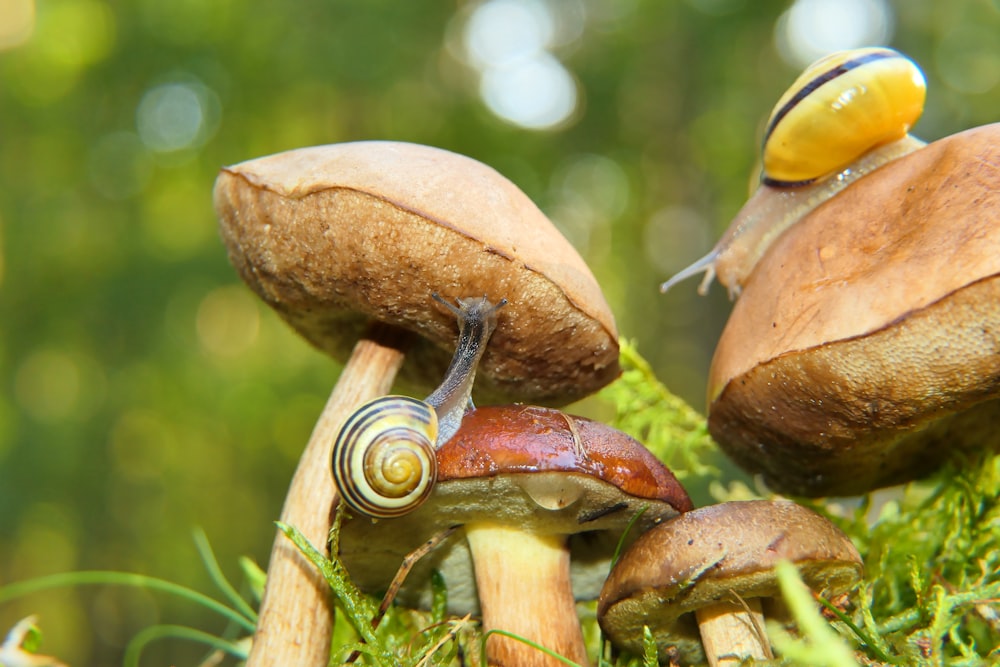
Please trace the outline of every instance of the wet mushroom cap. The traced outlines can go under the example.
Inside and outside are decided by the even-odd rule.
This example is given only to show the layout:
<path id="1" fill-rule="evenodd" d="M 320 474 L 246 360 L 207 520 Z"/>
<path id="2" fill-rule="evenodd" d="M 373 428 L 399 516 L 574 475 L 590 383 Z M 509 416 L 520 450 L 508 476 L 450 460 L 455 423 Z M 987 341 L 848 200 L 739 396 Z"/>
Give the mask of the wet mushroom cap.
<path id="1" fill-rule="evenodd" d="M 509 300 L 480 368 L 479 394 L 554 404 L 568 403 L 610 382 L 619 374 L 617 334 L 614 320 L 597 282 L 579 255 L 530 199 L 505 177 L 480 162 L 448 151 L 414 144 L 372 141 L 303 148 L 245 162 L 223 169 L 215 185 L 215 202 L 230 260 L 248 285 L 312 344 L 339 359 L 345 358 L 368 322 L 376 319 L 421 334 L 402 375 L 418 388 L 443 374 L 455 342 L 454 317 L 431 301 L 432 292 L 448 298 L 479 296 Z"/>
<path id="2" fill-rule="evenodd" d="M 356 518 L 344 523 L 340 536 L 341 556 L 353 580 L 365 591 L 380 591 L 391 579 L 404 556 L 445 527 L 487 520 L 541 533 L 570 535 L 571 564 L 574 592 L 579 599 L 595 598 L 606 576 L 615 547 L 630 520 L 642 507 L 646 508 L 631 533 L 635 534 L 665 519 L 691 509 L 691 501 L 675 477 L 638 441 L 604 424 L 551 409 L 519 406 L 483 406 L 467 414 L 457 434 L 438 451 L 439 477 L 433 493 L 423 506 L 405 517 L 372 522 Z M 398 599 L 403 605 L 426 607 L 430 601 L 429 572 L 434 568 L 445 574 L 450 612 L 460 614 L 478 611 L 471 558 L 464 538 L 458 533 L 416 565 Z"/>
<path id="3" fill-rule="evenodd" d="M 597 615 L 603 629 L 616 645 L 642 655 L 642 625 L 649 626 L 661 649 L 675 644 L 683 655 L 696 659 L 701 647 L 698 632 L 690 612 L 721 600 L 730 600 L 732 590 L 745 599 L 778 597 L 780 593 L 773 567 L 780 559 L 794 562 L 807 586 L 827 598 L 846 592 L 860 580 L 864 571 L 860 555 L 846 535 L 824 517 L 791 501 L 732 501 L 699 508 L 658 525 L 640 536 L 622 555 L 601 590 Z"/>
<path id="4" fill-rule="evenodd" d="M 950 451 L 965 447 L 1000 446 L 1000 209 L 1000 123 L 949 136 L 893 162 L 857 181 L 783 234 L 758 263 L 732 313 L 715 352 L 709 379 L 709 430 L 725 451 L 742 467 L 763 474 L 768 485 L 781 492 L 808 495 L 854 494 L 920 476 L 938 464 Z"/>

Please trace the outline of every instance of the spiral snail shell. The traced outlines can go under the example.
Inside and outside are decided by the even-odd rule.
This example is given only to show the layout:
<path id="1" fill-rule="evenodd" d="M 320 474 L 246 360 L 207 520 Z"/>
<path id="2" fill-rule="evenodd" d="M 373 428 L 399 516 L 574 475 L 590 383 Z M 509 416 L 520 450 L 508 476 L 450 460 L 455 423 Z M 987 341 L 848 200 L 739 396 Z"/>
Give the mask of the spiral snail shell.
<path id="1" fill-rule="evenodd" d="M 343 501 L 354 510 L 374 518 L 397 517 L 413 511 L 426 500 L 436 480 L 437 470 L 436 450 L 458 430 L 467 407 L 471 405 L 471 393 L 478 364 L 497 322 L 496 313 L 507 301 L 494 304 L 485 297 L 458 299 L 454 305 L 433 294 L 435 299 L 449 309 L 459 320 L 459 337 L 454 356 L 441 384 L 423 401 L 410 397 L 393 395 L 379 397 L 361 406 L 348 417 L 338 434 L 332 449 L 332 469 L 334 481 Z"/>
<path id="2" fill-rule="evenodd" d="M 763 143 L 761 185 L 738 214 L 711 252 L 660 285 L 663 293 L 678 282 L 700 272 L 706 272 L 698 293 L 705 294 L 714 276 L 728 289 L 730 298 L 736 298 L 760 257 L 783 231 L 857 179 L 891 161 L 926 145 L 907 133 L 921 115 L 926 94 L 926 82 L 920 69 L 912 60 L 889 48 L 865 48 L 833 53 L 811 64 L 777 102 L 768 120 Z"/>
<path id="3" fill-rule="evenodd" d="M 367 515 L 386 518 L 402 515 L 419 506 L 431 491 L 437 475 L 435 444 L 438 433 L 438 419 L 435 410 L 424 401 L 405 396 L 388 395 L 377 398 L 365 404 L 348 417 L 334 444 L 334 477 L 343 500 L 352 508 Z"/>

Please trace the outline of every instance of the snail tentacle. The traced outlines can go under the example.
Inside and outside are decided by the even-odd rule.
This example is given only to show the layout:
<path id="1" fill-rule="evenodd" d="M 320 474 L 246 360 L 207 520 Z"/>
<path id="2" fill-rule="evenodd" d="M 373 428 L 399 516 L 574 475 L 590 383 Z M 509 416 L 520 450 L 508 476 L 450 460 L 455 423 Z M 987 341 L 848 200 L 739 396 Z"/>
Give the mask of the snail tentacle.
<path id="1" fill-rule="evenodd" d="M 457 317 L 459 325 L 459 337 L 454 355 L 442 383 L 424 400 L 438 412 L 439 429 L 436 446 L 440 447 L 451 438 L 458 429 L 465 411 L 472 406 L 471 397 L 476 371 L 489 339 L 497 325 L 497 311 L 507 303 L 505 298 L 494 304 L 485 296 L 476 298 L 457 298 L 454 305 L 434 294 L 434 298 L 445 306 Z"/>
<path id="2" fill-rule="evenodd" d="M 665 293 L 676 284 L 703 271 L 705 275 L 698 289 L 698 293 L 702 295 L 707 293 L 708 288 L 715 276 L 715 267 L 719 254 L 718 246 L 706 255 L 675 274 L 660 285 L 660 289 L 661 293 Z"/>
<path id="3" fill-rule="evenodd" d="M 413 511 L 425 501 L 431 492 L 437 476 L 436 450 L 457 431 L 467 407 L 471 406 L 471 393 L 477 367 L 489 339 L 497 325 L 496 311 L 507 303 L 505 299 L 494 305 L 487 297 L 459 299 L 453 304 L 433 295 L 459 318 L 459 337 L 455 353 L 440 386 L 423 401 L 405 396 L 382 396 L 362 405 L 348 417 L 338 434 L 332 449 L 332 469 L 334 482 L 344 502 L 354 510 L 374 518 L 396 517 Z"/>

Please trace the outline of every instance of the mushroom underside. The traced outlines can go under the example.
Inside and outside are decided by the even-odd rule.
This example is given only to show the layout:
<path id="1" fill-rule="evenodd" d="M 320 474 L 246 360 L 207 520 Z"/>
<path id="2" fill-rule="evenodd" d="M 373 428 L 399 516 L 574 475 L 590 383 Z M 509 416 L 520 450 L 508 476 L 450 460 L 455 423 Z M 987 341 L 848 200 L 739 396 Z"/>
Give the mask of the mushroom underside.
<path id="1" fill-rule="evenodd" d="M 783 616 L 779 589 L 772 571 L 768 570 L 741 576 L 739 596 L 732 592 L 734 585 L 730 582 L 712 580 L 709 576 L 696 587 L 689 587 L 690 581 L 678 580 L 673 588 L 653 588 L 609 606 L 605 613 L 605 623 L 615 625 L 615 636 L 637 638 L 633 641 L 622 640 L 622 645 L 637 655 L 642 655 L 642 628 L 647 625 L 661 651 L 661 659 L 665 660 L 673 647 L 682 664 L 697 664 L 705 660 L 698 627 L 692 612 L 715 602 L 760 598 L 766 617 L 781 620 Z M 851 562 L 834 563 L 817 561 L 797 563 L 800 575 L 816 591 L 845 591 L 857 580 L 859 567 Z"/>
<path id="2" fill-rule="evenodd" d="M 218 196 L 223 235 L 231 261 L 245 282 L 311 344 L 337 358 L 343 358 L 368 322 L 377 319 L 421 334 L 401 372 L 401 381 L 421 388 L 428 378 L 442 376 L 450 360 L 456 333 L 453 314 L 434 306 L 430 296 L 436 292 L 447 298 L 481 296 L 509 302 L 484 358 L 476 392 L 484 403 L 512 397 L 539 403 L 565 404 L 588 394 L 614 379 L 619 372 L 617 340 L 613 321 L 592 311 L 540 270 L 492 250 L 489 244 L 367 193 L 344 188 L 325 190 L 295 200 L 270 190 L 248 186 L 235 176 L 227 176 L 226 197 Z M 356 226 L 330 222 L 355 219 L 362 210 L 369 218 L 362 234 Z M 588 276 L 574 275 L 574 283 L 585 283 Z M 254 217 L 236 215 L 241 210 L 256 212 Z"/>
<path id="3" fill-rule="evenodd" d="M 360 516 L 343 523 L 340 540 L 341 558 L 353 580 L 363 591 L 378 593 L 385 589 L 405 555 L 416 549 L 435 533 L 449 526 L 470 523 L 472 517 L 487 517 L 495 523 L 515 526 L 541 534 L 567 534 L 574 594 L 577 599 L 595 599 L 610 569 L 612 557 L 628 522 L 643 506 L 648 507 L 624 541 L 628 544 L 643 531 L 678 512 L 666 502 L 637 498 L 624 501 L 612 485 L 586 476 L 555 473 L 524 473 L 496 477 L 485 481 L 473 498 L 465 484 L 439 482 L 432 497 L 425 505 L 403 518 L 382 520 L 374 523 Z M 474 579 L 472 557 L 465 536 L 459 531 L 414 565 L 396 599 L 400 605 L 428 609 L 431 601 L 430 571 L 442 572 L 448 592 L 448 611 L 453 614 L 480 613 Z M 565 490 L 561 499 L 548 493 L 552 486 L 542 478 L 556 479 Z M 540 512 L 539 500 L 548 507 Z M 545 498 L 538 490 L 545 487 Z"/>
<path id="4" fill-rule="evenodd" d="M 978 448 L 1000 449 L 1000 311 L 1000 276 L 995 275 L 973 283 L 870 334 L 788 353 L 760 364 L 728 382 L 710 408 L 709 430 L 729 456 L 747 470 L 762 474 L 770 487 L 780 492 L 809 496 L 854 494 L 912 479 L 936 468 L 954 451 Z"/>

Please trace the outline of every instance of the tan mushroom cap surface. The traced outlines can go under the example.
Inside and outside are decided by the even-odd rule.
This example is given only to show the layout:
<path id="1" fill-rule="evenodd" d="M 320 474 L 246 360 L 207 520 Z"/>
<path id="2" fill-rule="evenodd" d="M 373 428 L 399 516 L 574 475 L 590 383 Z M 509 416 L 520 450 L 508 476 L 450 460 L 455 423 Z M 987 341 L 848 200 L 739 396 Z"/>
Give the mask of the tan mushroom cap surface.
<path id="1" fill-rule="evenodd" d="M 690 612 L 715 602 L 731 599 L 731 590 L 745 599 L 780 597 L 780 590 L 773 568 L 780 559 L 794 562 L 807 586 L 827 598 L 846 592 L 860 580 L 864 571 L 859 553 L 844 533 L 823 517 L 791 501 L 732 501 L 696 509 L 647 530 L 622 554 L 603 587 L 598 604 L 598 617 L 602 627 L 615 644 L 642 655 L 642 625 L 649 626 L 663 654 L 668 646 L 677 646 L 685 663 L 702 659 L 698 631 Z"/>
<path id="2" fill-rule="evenodd" d="M 451 526 L 486 520 L 542 533 L 570 535 L 573 588 L 578 599 L 595 599 L 609 569 L 613 552 L 628 523 L 642 507 L 646 508 L 633 530 L 634 534 L 693 507 L 681 484 L 641 443 L 607 425 L 551 409 L 516 405 L 480 407 L 468 413 L 456 435 L 438 450 L 439 479 L 428 501 L 408 516 L 374 522 L 358 517 L 343 524 L 340 540 L 340 555 L 353 580 L 365 591 L 384 590 L 405 556 L 437 532 Z M 433 568 L 443 572 L 447 585 L 450 612 L 460 614 L 478 610 L 471 556 L 463 536 L 457 533 L 416 565 L 399 596 L 401 604 L 426 608 L 430 600 L 429 573 Z"/>
<path id="3" fill-rule="evenodd" d="M 783 492 L 808 495 L 851 494 L 909 479 L 929 470 L 955 448 L 1000 445 L 1000 301 L 1000 123 L 949 136 L 889 164 L 853 184 L 784 233 L 758 263 L 732 313 L 718 345 L 709 377 L 709 427 L 716 440 L 743 468 L 762 473 L 770 486 Z"/>
<path id="4" fill-rule="evenodd" d="M 476 160 L 440 149 L 414 144 L 374 141 L 303 148 L 245 162 L 223 169 L 215 185 L 215 202 L 230 260 L 250 287 L 313 345 L 343 360 L 370 320 L 384 321 L 421 335 L 403 375 L 421 387 L 440 380 L 457 337 L 454 316 L 430 300 L 433 292 L 447 298 L 482 296 L 509 300 L 480 367 L 480 382 L 488 394 L 559 405 L 584 396 L 610 381 L 619 374 L 617 334 L 614 318 L 594 277 L 577 252 L 528 197 L 504 176 Z"/>

